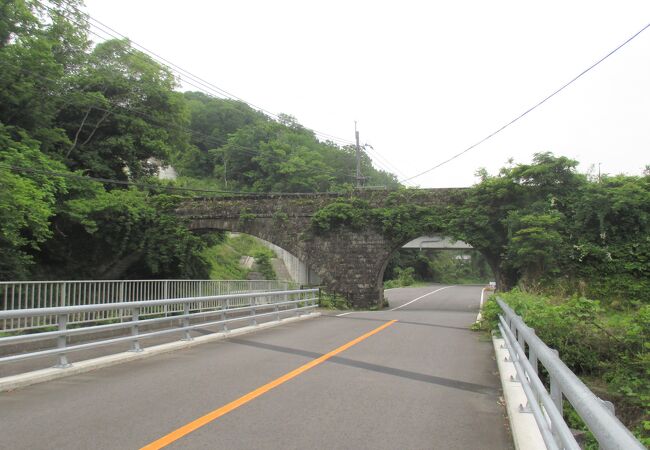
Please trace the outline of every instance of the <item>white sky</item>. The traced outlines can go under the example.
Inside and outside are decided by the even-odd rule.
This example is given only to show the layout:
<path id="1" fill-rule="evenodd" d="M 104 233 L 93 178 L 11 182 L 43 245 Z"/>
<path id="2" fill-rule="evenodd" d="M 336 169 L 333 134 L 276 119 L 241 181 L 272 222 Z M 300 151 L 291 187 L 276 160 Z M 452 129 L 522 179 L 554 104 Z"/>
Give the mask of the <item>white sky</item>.
<path id="1" fill-rule="evenodd" d="M 192 73 L 241 98 L 274 113 L 287 112 L 308 128 L 352 140 L 357 119 L 362 143 L 368 142 L 403 175 L 411 176 L 433 166 L 472 145 L 533 105 L 650 23 L 649 1 L 516 0 L 394 1 L 308 1 L 86 0 L 88 14 Z M 600 163 L 603 173 L 640 174 L 650 158 L 650 28 L 566 90 L 488 142 L 435 171 L 414 180 L 419 187 L 452 187 L 473 185 L 475 171 L 482 166 L 494 173 L 511 157 L 517 162 L 529 162 L 534 152 L 549 151 L 579 160 L 583 172 Z"/>

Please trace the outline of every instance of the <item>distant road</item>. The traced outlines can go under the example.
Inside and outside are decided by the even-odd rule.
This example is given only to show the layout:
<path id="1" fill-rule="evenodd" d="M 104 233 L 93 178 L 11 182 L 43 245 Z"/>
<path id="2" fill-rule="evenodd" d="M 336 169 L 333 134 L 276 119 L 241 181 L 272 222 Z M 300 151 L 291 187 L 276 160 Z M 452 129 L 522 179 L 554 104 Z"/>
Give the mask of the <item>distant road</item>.
<path id="1" fill-rule="evenodd" d="M 481 287 L 436 285 L 420 288 L 403 288 L 387 291 L 391 309 L 378 312 L 356 312 L 338 316 L 333 313 L 314 320 L 289 324 L 233 339 L 206 344 L 194 348 L 29 387 L 0 395 L 0 447 L 15 449 L 136 449 L 155 442 L 179 449 L 512 449 L 503 409 L 499 403 L 499 384 L 490 341 L 468 330 L 478 311 Z"/>

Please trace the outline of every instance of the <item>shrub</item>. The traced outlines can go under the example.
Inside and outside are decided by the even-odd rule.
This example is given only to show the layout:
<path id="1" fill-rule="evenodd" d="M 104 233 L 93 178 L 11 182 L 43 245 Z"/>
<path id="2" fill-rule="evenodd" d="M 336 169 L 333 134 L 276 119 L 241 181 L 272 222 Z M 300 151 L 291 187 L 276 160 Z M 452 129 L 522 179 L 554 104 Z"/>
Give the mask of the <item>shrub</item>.
<path id="1" fill-rule="evenodd" d="M 351 309 L 351 305 L 346 298 L 338 294 L 334 293 L 329 293 L 321 290 L 320 293 L 319 305 L 321 308 L 330 309 L 344 310 Z"/>
<path id="2" fill-rule="evenodd" d="M 415 283 L 414 275 L 414 268 L 410 267 L 406 268 L 397 270 L 398 280 L 399 286 L 403 287 L 411 285 Z"/>

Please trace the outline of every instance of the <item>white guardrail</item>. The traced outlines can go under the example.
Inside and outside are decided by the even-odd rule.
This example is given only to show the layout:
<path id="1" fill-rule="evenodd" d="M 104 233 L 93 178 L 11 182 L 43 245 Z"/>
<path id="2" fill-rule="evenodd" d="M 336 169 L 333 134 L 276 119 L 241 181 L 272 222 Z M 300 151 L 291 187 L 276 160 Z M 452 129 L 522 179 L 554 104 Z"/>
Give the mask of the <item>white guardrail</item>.
<path id="1" fill-rule="evenodd" d="M 214 296 L 226 294 L 298 289 L 300 284 L 288 281 L 264 280 L 113 280 L 107 281 L 89 280 L 87 281 L 50 281 L 0 282 L 0 312 L 21 309 L 48 308 L 68 306 L 77 306 L 139 301 Z M 39 329 L 58 325 L 54 316 L 36 316 L 0 319 L 0 331 L 6 332 Z M 129 320 L 128 310 L 99 310 L 80 313 L 69 318 L 69 324 L 81 324 L 109 320 Z M 157 305 L 141 309 L 140 315 L 144 317 L 160 314 L 175 314 L 182 311 L 182 306 L 177 304 L 166 305 L 162 311 Z M 207 301 L 202 303 L 204 308 L 212 308 L 219 305 Z"/>
<path id="2" fill-rule="evenodd" d="M 222 331 L 227 331 L 228 324 L 238 321 L 249 321 L 251 325 L 256 325 L 259 318 L 268 317 L 280 321 L 281 315 L 299 315 L 318 306 L 318 289 L 304 289 L 251 293 L 156 300 L 121 302 L 89 305 L 22 309 L 18 309 L 0 312 L 0 320 L 16 320 L 54 318 L 57 324 L 57 330 L 37 333 L 0 337 L 0 345 L 21 343 L 56 338 L 58 343 L 56 348 L 0 357 L 0 363 L 5 363 L 46 356 L 56 356 L 58 360 L 57 368 L 68 368 L 67 354 L 75 351 L 124 342 L 130 342 L 130 351 L 141 351 L 140 340 L 172 333 L 182 333 L 184 340 L 191 340 L 190 330 L 221 324 Z M 86 314 L 105 313 L 115 318 L 117 311 L 129 313 L 119 317 L 127 317 L 129 321 L 73 328 L 68 328 L 70 317 L 82 317 Z M 130 335 L 73 345 L 67 345 L 67 337 L 75 335 L 120 329 L 130 329 Z M 141 326 L 168 322 L 171 328 L 141 333 Z M 161 317 L 141 319 L 143 310 L 158 310 Z M 181 311 L 176 315 L 164 315 L 164 311 L 175 310 Z M 198 323 L 191 324 L 191 320 L 197 318 L 204 319 Z M 219 320 L 208 320 L 217 315 Z"/>
<path id="3" fill-rule="evenodd" d="M 497 299 L 501 312 L 499 319 L 499 329 L 504 340 L 517 374 L 517 379 L 521 384 L 529 404 L 521 408 L 532 413 L 539 428 L 544 442 L 549 450 L 579 450 L 580 447 L 563 418 L 563 398 L 566 398 L 593 434 L 602 449 L 609 450 L 632 450 L 645 448 L 615 416 L 613 410 L 613 405 L 598 398 L 562 361 L 556 351 L 548 347 L 503 300 Z M 549 393 L 538 375 L 540 362 L 548 374 L 550 385 Z M 524 352 L 527 347 L 528 355 Z"/>

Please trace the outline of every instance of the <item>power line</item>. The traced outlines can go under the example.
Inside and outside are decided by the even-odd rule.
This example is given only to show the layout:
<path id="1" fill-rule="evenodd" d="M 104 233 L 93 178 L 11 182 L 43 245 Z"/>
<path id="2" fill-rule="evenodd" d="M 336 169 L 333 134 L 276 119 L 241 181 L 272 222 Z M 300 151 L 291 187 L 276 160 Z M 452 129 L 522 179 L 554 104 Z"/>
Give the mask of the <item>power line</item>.
<path id="1" fill-rule="evenodd" d="M 35 173 L 45 175 L 79 180 L 89 182 L 127 186 L 131 186 L 154 190 L 159 190 L 200 193 L 211 193 L 233 195 L 282 195 L 301 194 L 292 192 L 260 192 L 238 191 L 208 189 L 188 188 L 182 187 L 161 185 L 139 182 L 120 180 L 67 173 L 17 166 L 0 162 L 0 166 L 14 171 L 26 173 Z M 323 194 L 332 192 L 305 192 L 312 194 Z"/>
<path id="2" fill-rule="evenodd" d="M 90 27 L 94 27 L 97 31 L 88 28 L 88 32 L 103 40 L 124 38 L 134 45 L 142 49 L 142 53 L 133 48 L 125 49 L 126 53 L 139 57 L 144 54 L 148 54 L 155 61 L 168 68 L 171 72 L 176 74 L 181 81 L 192 86 L 209 95 L 214 96 L 205 90 L 217 91 L 221 95 L 228 96 L 230 100 L 237 100 L 269 116 L 279 118 L 275 115 L 243 100 L 194 75 L 137 43 L 132 41 L 127 37 L 80 10 L 73 5 L 63 0 L 65 4 L 80 14 L 83 21 Z M 180 131 L 187 132 L 194 136 L 200 136 L 209 144 L 220 146 L 224 143 L 217 140 L 212 136 L 177 124 L 162 123 L 159 119 L 132 107 L 130 108 L 123 105 L 112 104 L 111 107 L 116 107 L 133 113 L 152 121 L 159 126 L 167 128 L 171 127 Z M 85 28 L 82 24 L 73 18 L 63 14 L 38 0 L 35 1 L 50 12 L 61 16 L 80 27 Z M 352 145 L 351 141 L 303 127 L 307 130 L 331 140 L 336 140 Z M 238 146 L 239 153 L 254 157 L 260 155 L 258 150 L 246 147 Z M 116 111 L 107 109 L 95 103 L 90 105 L 95 109 L 113 115 L 119 115 Z M 386 168 L 389 173 L 396 169 L 387 159 L 383 158 L 393 169 L 380 161 L 376 161 L 378 165 Z M 56 83 L 54 80 L 35 73 L 31 75 Z M 99 27 L 89 21 L 91 20 L 99 24 Z M 192 81 L 186 79 L 188 75 L 192 77 Z M 22 68 L 4 61 L 3 63 Z M 199 85 L 192 83 L 197 79 Z M 163 60 L 164 64 L 156 60 Z M 81 93 L 85 95 L 91 93 Z M 69 13 L 69 10 L 63 10 Z"/>
<path id="3" fill-rule="evenodd" d="M 187 188 L 172 186 L 157 185 L 146 183 L 121 180 L 89 176 L 72 173 L 59 172 L 25 167 L 17 166 L 0 162 L 0 167 L 7 168 L 16 171 L 26 173 L 35 173 L 45 175 L 79 180 L 98 183 L 140 187 L 155 190 L 164 190 L 190 192 L 210 193 L 233 194 L 250 194 L 246 192 L 214 190 L 205 189 Z"/>
<path id="4" fill-rule="evenodd" d="M 171 128 L 204 139 L 206 143 L 214 145 L 218 147 L 224 144 L 212 136 L 175 123 L 164 122 L 141 109 L 112 103 L 109 102 L 111 108 L 116 108 L 148 120 L 150 124 L 165 130 Z M 111 109 L 107 109 L 103 104 L 92 101 L 98 100 L 89 92 L 81 92 L 76 93 L 87 100 L 92 100 L 87 105 L 95 109 L 117 117 L 128 115 L 124 113 Z M 255 157 L 260 155 L 259 151 L 255 149 L 237 144 L 238 154 L 249 155 L 247 156 Z M 36 73 L 30 72 L 30 76 L 56 84 L 59 81 Z M 24 70 L 21 66 L 5 61 L 0 62 L 0 66 L 10 66 L 20 70 Z M 393 170 L 379 160 L 374 162 L 382 169 L 390 173 Z M 74 100 L 70 95 L 63 101 L 63 105 L 71 104 Z M 378 155 L 380 154 L 370 146 L 366 144 L 363 148 L 369 147 Z"/>
<path id="5" fill-rule="evenodd" d="M 224 143 L 205 133 L 174 123 L 164 122 L 139 108 L 129 107 L 122 105 L 109 102 L 109 108 L 114 108 L 119 109 L 146 119 L 152 124 L 162 129 L 172 128 L 181 132 L 185 132 L 197 138 L 202 138 L 207 144 L 211 144 L 217 147 L 221 147 Z M 87 105 L 99 111 L 118 117 L 128 115 L 112 109 L 107 109 L 104 104 L 95 102 L 97 99 L 89 92 L 81 92 L 76 93 L 87 100 L 91 100 Z M 383 158 L 385 163 L 378 159 L 375 162 L 379 168 L 388 172 L 399 171 L 396 167 L 391 164 L 386 158 Z M 255 157 L 260 155 L 259 150 L 248 147 L 237 145 L 239 154 Z M 60 81 L 47 77 L 37 73 L 30 72 L 30 76 L 56 84 Z M 0 65 L 9 66 L 16 68 L 20 70 L 25 70 L 20 66 L 5 60 L 0 63 Z M 383 157 L 371 146 L 366 144 L 362 147 L 371 149 L 378 157 Z M 63 105 L 69 104 L 73 101 L 73 97 L 69 96 L 63 101 Z M 104 40 L 106 37 L 93 33 Z M 137 53 L 129 53 L 135 56 L 141 56 Z M 401 171 L 400 175 L 405 176 Z M 113 73 L 109 74 L 114 77 Z"/>
<path id="6" fill-rule="evenodd" d="M 208 144 L 212 144 L 218 146 L 224 144 L 212 136 L 192 129 L 184 126 L 168 122 L 164 122 L 148 113 L 144 112 L 140 109 L 112 103 L 109 102 L 110 107 L 118 108 L 149 120 L 156 126 L 162 129 L 173 128 L 179 131 L 188 133 L 205 139 Z M 106 109 L 101 103 L 88 103 L 88 105 L 97 110 L 116 116 L 127 116 L 127 115 L 111 109 Z M 260 154 L 255 149 L 239 146 L 240 152 L 252 156 L 257 156 Z M 54 83 L 59 82 L 53 79 L 36 73 L 30 72 L 30 76 Z M 91 93 L 82 91 L 77 93 L 86 99 L 93 100 L 97 100 Z M 11 66 L 22 70 L 22 67 L 3 60 L 0 65 Z M 65 105 L 69 104 L 74 100 L 70 97 L 62 102 Z"/>
<path id="7" fill-rule="evenodd" d="M 213 96 L 210 92 L 205 92 L 206 89 L 228 98 L 242 102 L 250 107 L 267 115 L 276 120 L 280 120 L 279 116 L 244 100 L 195 75 L 138 43 L 88 14 L 82 11 L 74 5 L 65 0 L 62 2 L 83 16 L 89 18 L 84 20 L 89 26 L 93 27 L 111 37 L 117 39 L 121 38 L 126 39 L 133 45 L 178 75 L 179 79 L 184 83 L 194 87 L 207 94 Z M 338 137 L 306 127 L 302 127 L 327 140 L 336 142 L 346 145 L 355 145 L 354 141 Z M 389 162 L 386 158 L 382 157 L 386 164 L 377 163 L 383 166 L 389 172 L 397 171 L 400 175 L 405 176 L 402 172 Z M 107 38 L 89 29 L 88 31 L 104 40 Z M 72 21 L 79 25 L 79 23 L 69 18 Z M 253 155 L 258 155 L 256 151 Z"/>
<path id="8" fill-rule="evenodd" d="M 650 22 L 625 41 L 596 62 L 583 71 L 561 87 L 500 128 L 466 149 L 444 161 L 426 170 L 408 178 L 401 180 L 402 183 L 417 178 L 430 172 L 448 163 L 466 153 L 490 139 L 534 110 L 568 87 L 580 78 L 600 64 L 638 36 L 644 31 L 650 27 Z"/>
<path id="9" fill-rule="evenodd" d="M 88 17 L 88 19 L 84 19 L 87 24 L 100 30 L 113 37 L 117 37 L 106 31 L 108 30 L 125 39 L 128 39 L 130 43 L 139 48 L 145 53 L 150 55 L 160 63 L 176 73 L 185 74 L 185 83 L 188 76 L 195 82 L 208 87 L 208 89 L 215 91 L 226 97 L 243 102 L 254 109 L 264 113 L 277 120 L 280 119 L 279 115 L 273 113 L 261 107 L 255 105 L 231 93 L 196 75 L 195 75 L 163 57 L 150 50 L 109 26 L 96 19 L 89 14 L 81 10 L 74 5 L 65 0 L 62 0 L 64 4 L 72 8 L 76 11 Z M 342 143 L 353 144 L 352 140 L 337 137 L 317 130 L 304 127 L 315 134 L 330 140 L 338 141 Z M 196 85 L 188 82 L 188 84 L 198 88 Z M 92 25 L 91 21 L 96 23 Z"/>
<path id="10" fill-rule="evenodd" d="M 89 26 L 104 34 L 103 35 L 89 28 L 88 32 L 105 41 L 109 39 L 126 39 L 132 44 L 142 49 L 141 53 L 132 47 L 126 50 L 127 53 L 137 57 L 144 54 L 151 57 L 155 61 L 170 70 L 182 82 L 195 88 L 211 97 L 224 98 L 231 100 L 240 101 L 253 109 L 274 119 L 280 122 L 280 117 L 261 108 L 251 104 L 209 83 L 150 51 L 136 42 L 132 41 L 126 36 L 103 24 L 74 6 L 64 1 L 62 2 L 74 9 L 81 14 L 90 18 L 82 20 Z M 311 129 L 304 127 L 303 128 L 330 141 L 338 141 L 345 144 L 349 144 L 353 142 Z M 38 0 L 35 1 L 52 13 L 59 15 L 65 18 L 80 27 L 84 27 L 79 22 L 46 5 Z M 242 152 L 256 157 L 259 153 L 251 148 L 248 152 Z M 112 32 L 93 24 L 88 19 L 95 21 Z M 184 73 L 190 74 L 191 80 Z M 215 92 L 222 97 L 214 96 Z M 191 130 L 188 130 L 193 133 L 197 133 Z"/>
<path id="11" fill-rule="evenodd" d="M 371 145 L 366 143 L 362 147 L 365 149 L 369 149 L 377 158 L 376 162 L 379 163 L 381 159 L 385 163 L 383 164 L 387 169 L 389 173 L 395 171 L 399 175 L 406 178 L 406 175 L 399 169 L 395 166 Z M 413 184 L 412 182 L 408 184 Z"/>
<path id="12" fill-rule="evenodd" d="M 151 190 L 158 190 L 186 192 L 201 193 L 210 193 L 230 195 L 261 196 L 268 195 L 289 195 L 312 194 L 336 194 L 336 191 L 298 192 L 288 192 L 274 191 L 262 192 L 240 191 L 190 188 L 162 185 L 105 178 L 61 172 L 17 166 L 0 162 L 0 166 L 14 171 L 26 173 L 32 173 L 78 180 L 88 182 L 92 182 L 104 184 L 109 184 L 138 187 Z"/>

